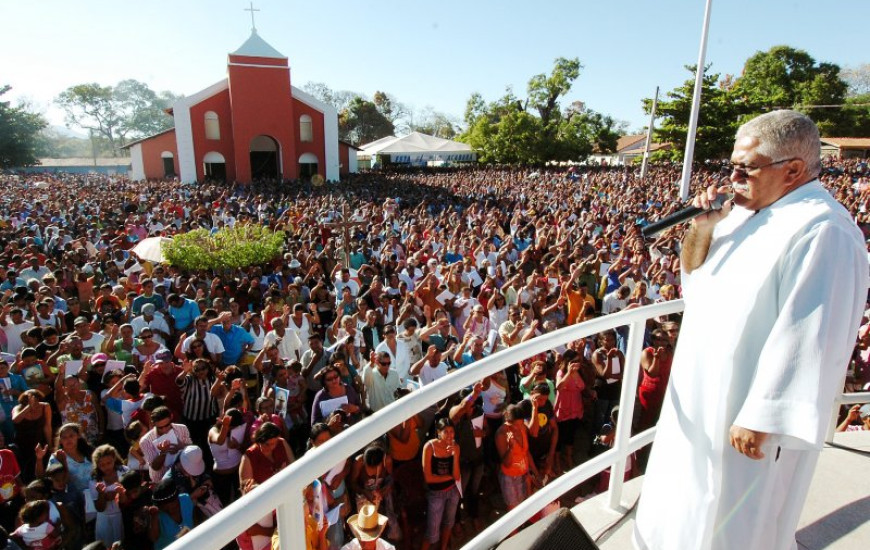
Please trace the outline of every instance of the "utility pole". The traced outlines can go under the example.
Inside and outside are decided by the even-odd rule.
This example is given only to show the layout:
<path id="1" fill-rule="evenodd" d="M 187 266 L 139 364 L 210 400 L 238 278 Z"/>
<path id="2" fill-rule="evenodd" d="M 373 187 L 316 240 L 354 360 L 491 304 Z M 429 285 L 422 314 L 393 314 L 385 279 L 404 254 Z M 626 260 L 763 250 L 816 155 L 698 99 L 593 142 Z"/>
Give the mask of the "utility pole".
<path id="1" fill-rule="evenodd" d="M 652 140 L 653 133 L 659 93 L 659 88 L 657 85 L 651 112 L 650 119 L 644 152 L 640 174 L 641 181 L 645 179 L 647 173 L 649 153 Z"/>

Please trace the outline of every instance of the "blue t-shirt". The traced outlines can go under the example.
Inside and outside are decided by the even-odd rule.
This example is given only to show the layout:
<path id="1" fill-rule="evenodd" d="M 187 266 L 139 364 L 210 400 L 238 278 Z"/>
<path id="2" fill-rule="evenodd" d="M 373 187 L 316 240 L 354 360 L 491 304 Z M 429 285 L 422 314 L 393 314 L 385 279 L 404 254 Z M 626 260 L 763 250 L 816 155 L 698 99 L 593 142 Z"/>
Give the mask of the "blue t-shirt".
<path id="1" fill-rule="evenodd" d="M 185 298 L 183 298 L 182 306 L 177 308 L 172 306 L 169 307 L 169 314 L 174 320 L 176 330 L 185 331 L 191 327 L 196 319 L 200 314 L 199 307 L 195 301 Z"/>
<path id="2" fill-rule="evenodd" d="M 161 550 L 167 547 L 174 542 L 179 531 L 184 527 L 192 530 L 194 528 L 193 513 L 194 506 L 192 500 L 188 494 L 182 493 L 178 495 L 182 520 L 180 524 L 175 522 L 167 513 L 160 512 L 158 516 L 160 527 L 160 536 L 154 543 L 154 550 Z"/>
<path id="3" fill-rule="evenodd" d="M 242 356 L 242 352 L 244 344 L 254 344 L 255 340 L 248 332 L 237 325 L 233 325 L 229 331 L 225 331 L 221 325 L 215 325 L 210 331 L 220 339 L 224 347 L 224 352 L 222 356 L 222 365 L 235 365 Z"/>
<path id="4" fill-rule="evenodd" d="M 8 378 L 2 379 L 3 380 L 0 384 L 3 384 L 2 388 L 6 390 L 16 390 L 20 392 L 30 390 L 23 376 L 9 372 Z M 0 396 L 0 400 L 7 419 L 11 422 L 12 410 L 17 403 L 17 397 L 7 394 Z"/>
<path id="5" fill-rule="evenodd" d="M 137 296 L 133 301 L 132 306 L 132 311 L 135 315 L 139 315 L 143 306 L 147 304 L 153 304 L 158 311 L 162 311 L 165 306 L 162 296 L 156 293 L 154 293 L 149 297 L 142 295 Z"/>
<path id="6" fill-rule="evenodd" d="M 456 367 L 459 368 L 464 367 L 470 365 L 478 360 L 474 358 L 471 351 L 467 351 L 462 354 L 461 359 L 461 363 Z M 481 359 L 488 355 L 484 352 Z"/>
<path id="7" fill-rule="evenodd" d="M 463 259 L 462 255 L 459 254 L 455 252 L 448 252 L 444 255 L 444 259 L 449 263 L 454 263 L 459 261 Z"/>

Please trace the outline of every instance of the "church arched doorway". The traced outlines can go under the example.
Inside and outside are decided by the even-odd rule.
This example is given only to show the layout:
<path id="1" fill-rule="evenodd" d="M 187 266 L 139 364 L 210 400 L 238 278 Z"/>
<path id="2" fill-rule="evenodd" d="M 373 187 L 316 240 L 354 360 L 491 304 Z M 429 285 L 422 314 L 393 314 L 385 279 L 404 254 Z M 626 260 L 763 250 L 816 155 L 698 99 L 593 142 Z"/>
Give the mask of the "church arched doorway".
<path id="1" fill-rule="evenodd" d="M 263 179 L 281 179 L 280 154 L 280 147 L 276 139 L 266 135 L 258 135 L 251 140 L 250 145 L 250 156 L 251 174 L 252 180 Z"/>
<path id="2" fill-rule="evenodd" d="M 307 181 L 311 179 L 311 177 L 318 173 L 318 160 L 317 156 L 311 153 L 305 153 L 299 157 L 298 164 L 298 176 L 300 180 Z"/>
<path id="3" fill-rule="evenodd" d="M 225 159 L 222 154 L 213 151 L 207 153 L 203 158 L 203 170 L 204 178 L 208 180 L 221 181 L 226 181 L 226 168 Z"/>

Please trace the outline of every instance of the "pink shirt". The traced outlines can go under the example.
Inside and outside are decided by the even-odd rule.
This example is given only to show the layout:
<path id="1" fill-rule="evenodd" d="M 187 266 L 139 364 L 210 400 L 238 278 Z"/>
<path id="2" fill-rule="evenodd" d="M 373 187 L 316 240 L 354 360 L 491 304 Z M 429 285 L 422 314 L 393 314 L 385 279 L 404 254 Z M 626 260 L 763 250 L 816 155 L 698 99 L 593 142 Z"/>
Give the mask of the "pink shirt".
<path id="1" fill-rule="evenodd" d="M 584 409 L 582 395 L 585 385 L 581 377 L 579 375 L 567 381 L 556 391 L 555 410 L 555 416 L 557 421 L 562 421 L 574 419 L 582 419 L 584 413 Z M 556 384 L 558 388 L 562 379 L 569 375 L 567 372 L 563 375 L 563 370 L 558 370 L 556 378 Z"/>

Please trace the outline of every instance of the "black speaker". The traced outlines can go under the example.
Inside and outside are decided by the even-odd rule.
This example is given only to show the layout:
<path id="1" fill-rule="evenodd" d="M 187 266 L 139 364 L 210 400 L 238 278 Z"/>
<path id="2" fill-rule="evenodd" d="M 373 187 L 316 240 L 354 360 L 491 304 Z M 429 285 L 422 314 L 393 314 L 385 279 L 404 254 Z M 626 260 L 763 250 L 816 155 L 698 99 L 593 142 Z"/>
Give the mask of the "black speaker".
<path id="1" fill-rule="evenodd" d="M 549 515 L 497 545 L 496 550 L 599 550 L 599 548 L 568 508 L 561 508 L 555 513 Z"/>

